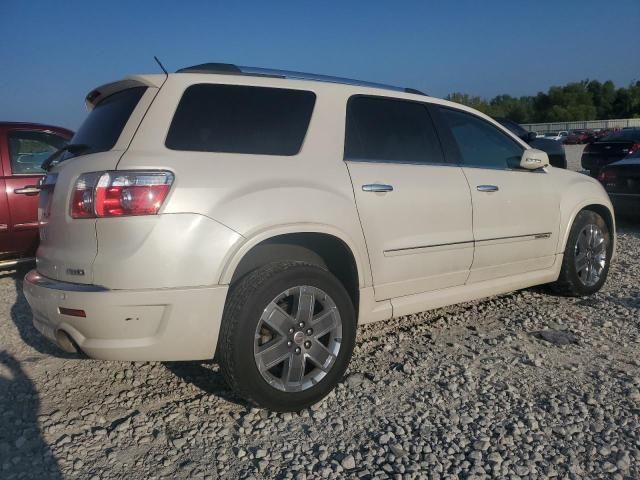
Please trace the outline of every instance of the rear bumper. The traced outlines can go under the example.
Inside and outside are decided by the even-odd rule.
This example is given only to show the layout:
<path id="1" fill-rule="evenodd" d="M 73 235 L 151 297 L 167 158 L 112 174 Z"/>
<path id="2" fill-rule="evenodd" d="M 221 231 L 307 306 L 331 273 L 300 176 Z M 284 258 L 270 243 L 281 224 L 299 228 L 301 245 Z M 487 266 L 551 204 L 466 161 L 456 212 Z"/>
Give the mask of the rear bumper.
<path id="1" fill-rule="evenodd" d="M 108 360 L 151 361 L 196 360 L 213 358 L 217 342 L 228 286 L 156 289 L 152 290 L 109 290 L 99 286 L 77 284 L 52 280 L 42 276 L 34 270 L 25 275 L 24 294 L 33 312 L 33 325 L 45 336 L 63 348 L 67 334 L 82 352 L 92 358 Z M 73 316 L 60 313 L 60 308 L 85 311 L 85 317 Z"/>

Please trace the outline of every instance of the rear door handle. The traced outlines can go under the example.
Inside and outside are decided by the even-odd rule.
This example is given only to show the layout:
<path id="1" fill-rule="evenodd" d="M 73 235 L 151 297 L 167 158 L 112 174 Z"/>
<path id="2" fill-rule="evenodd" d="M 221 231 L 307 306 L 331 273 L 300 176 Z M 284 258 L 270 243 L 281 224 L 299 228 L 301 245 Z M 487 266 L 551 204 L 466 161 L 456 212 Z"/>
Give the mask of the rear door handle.
<path id="1" fill-rule="evenodd" d="M 499 187 L 494 185 L 479 185 L 476 187 L 477 191 L 484 192 L 495 192 L 499 190 Z"/>
<path id="2" fill-rule="evenodd" d="M 42 188 L 33 185 L 29 185 L 22 188 L 14 189 L 14 193 L 18 194 L 31 195 L 35 195 L 39 193 L 41 189 Z"/>
<path id="3" fill-rule="evenodd" d="M 393 191 L 393 187 L 392 185 L 384 184 L 379 184 L 375 183 L 377 184 L 368 184 L 362 185 L 362 190 L 366 192 L 388 192 Z"/>

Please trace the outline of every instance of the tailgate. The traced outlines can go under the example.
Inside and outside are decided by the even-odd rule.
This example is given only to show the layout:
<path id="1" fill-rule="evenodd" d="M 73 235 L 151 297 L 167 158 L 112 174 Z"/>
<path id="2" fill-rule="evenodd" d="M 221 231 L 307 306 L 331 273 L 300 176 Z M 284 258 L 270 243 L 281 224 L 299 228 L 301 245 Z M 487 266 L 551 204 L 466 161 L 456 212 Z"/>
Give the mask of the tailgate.
<path id="1" fill-rule="evenodd" d="M 143 117 L 159 89 L 154 83 L 155 78 L 151 77 L 134 77 L 99 87 L 86 97 L 90 113 L 71 141 L 73 145 L 81 147 L 78 156 L 68 152 L 60 157 L 64 160 L 52 168 L 47 176 L 40 195 L 39 210 L 40 244 L 36 257 L 38 272 L 47 278 L 76 283 L 93 283 L 92 265 L 97 254 L 96 218 L 74 218 L 70 216 L 71 197 L 77 180 L 84 173 L 115 170 L 121 157 L 128 147 Z"/>

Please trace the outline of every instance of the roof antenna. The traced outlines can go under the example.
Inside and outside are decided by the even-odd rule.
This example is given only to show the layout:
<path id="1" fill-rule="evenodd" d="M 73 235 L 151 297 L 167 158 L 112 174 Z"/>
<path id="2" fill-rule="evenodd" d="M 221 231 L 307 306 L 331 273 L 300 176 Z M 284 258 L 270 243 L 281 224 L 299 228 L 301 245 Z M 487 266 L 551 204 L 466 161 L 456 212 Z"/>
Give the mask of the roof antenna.
<path id="1" fill-rule="evenodd" d="M 167 77 L 168 77 L 168 73 L 167 71 L 161 62 L 157 57 L 158 56 L 155 56 L 153 57 L 156 62 L 160 67 Z"/>

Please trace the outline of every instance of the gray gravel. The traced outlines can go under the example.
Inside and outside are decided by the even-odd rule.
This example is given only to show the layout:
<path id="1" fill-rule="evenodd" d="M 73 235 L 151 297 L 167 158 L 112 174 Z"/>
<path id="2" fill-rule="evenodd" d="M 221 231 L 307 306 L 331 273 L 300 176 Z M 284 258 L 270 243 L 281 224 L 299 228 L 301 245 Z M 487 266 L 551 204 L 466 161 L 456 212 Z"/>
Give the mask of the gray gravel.
<path id="1" fill-rule="evenodd" d="M 43 340 L 31 326 L 29 309 L 20 290 L 23 272 L 0 273 L 0 478 L 101 478 L 136 479 L 159 478 L 491 478 L 640 478 L 640 222 L 626 223 L 619 228 L 619 254 L 604 290 L 590 298 L 566 299 L 532 289 L 362 327 L 349 373 L 335 391 L 320 404 L 296 414 L 278 414 L 248 408 L 227 389 L 215 364 L 102 362 L 66 356 Z"/>

